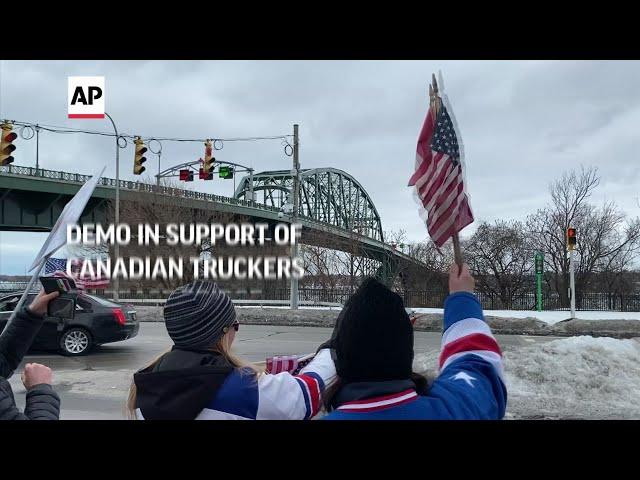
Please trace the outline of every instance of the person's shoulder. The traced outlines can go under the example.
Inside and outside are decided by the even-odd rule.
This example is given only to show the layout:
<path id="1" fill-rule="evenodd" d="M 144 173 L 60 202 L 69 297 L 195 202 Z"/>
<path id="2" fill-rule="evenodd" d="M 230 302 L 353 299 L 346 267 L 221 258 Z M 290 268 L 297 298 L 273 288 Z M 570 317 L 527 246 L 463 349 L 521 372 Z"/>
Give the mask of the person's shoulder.
<path id="1" fill-rule="evenodd" d="M 227 413 L 239 416 L 244 418 L 255 419 L 257 413 L 259 398 L 256 374 L 253 370 L 244 368 L 235 368 L 227 377 L 207 407 L 213 410 Z"/>
<path id="2" fill-rule="evenodd" d="M 8 391 L 12 391 L 12 389 L 11 385 L 7 379 L 3 377 L 0 377 L 0 391 L 4 392 Z"/>

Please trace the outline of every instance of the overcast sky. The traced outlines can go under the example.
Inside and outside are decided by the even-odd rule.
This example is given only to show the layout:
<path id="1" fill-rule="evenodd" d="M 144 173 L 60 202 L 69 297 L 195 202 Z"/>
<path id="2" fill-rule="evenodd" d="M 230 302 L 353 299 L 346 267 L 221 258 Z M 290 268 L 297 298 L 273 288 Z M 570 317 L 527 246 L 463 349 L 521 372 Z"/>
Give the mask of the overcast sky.
<path id="1" fill-rule="evenodd" d="M 441 70 L 465 148 L 466 176 L 476 221 L 462 233 L 467 236 L 481 220 L 522 219 L 548 201 L 548 184 L 566 169 L 587 165 L 598 166 L 603 180 L 593 201 L 614 200 L 630 215 L 638 215 L 640 126 L 640 63 L 636 61 L 147 61 L 3 61 L 0 66 L 0 118 L 106 131 L 112 128 L 107 120 L 67 120 L 67 76 L 104 75 L 106 110 L 113 116 L 121 132 L 151 137 L 220 138 L 290 134 L 294 123 L 300 124 L 300 159 L 302 167 L 335 167 L 350 173 L 365 187 L 381 215 L 384 230 L 405 229 L 411 241 L 425 240 L 427 234 L 407 184 L 414 165 L 416 142 L 428 106 L 427 87 L 432 72 Z M 115 177 L 113 138 L 43 132 L 40 136 L 40 165 L 44 168 L 91 174 L 100 166 L 107 164 L 106 176 Z M 250 143 L 226 143 L 215 158 L 252 166 L 257 171 L 290 168 L 292 159 L 285 155 L 280 140 Z M 0 274 L 23 274 L 44 239 L 44 234 L 0 232 Z M 200 144 L 163 143 L 162 167 L 195 160 L 204 155 Z M 15 165 L 35 166 L 35 140 L 16 140 Z M 216 179 L 211 182 L 193 182 L 193 189 L 231 195 L 234 182 Z M 132 178 L 133 149 L 121 151 L 121 178 Z M 157 174 L 157 158 L 147 154 L 147 173 Z"/>

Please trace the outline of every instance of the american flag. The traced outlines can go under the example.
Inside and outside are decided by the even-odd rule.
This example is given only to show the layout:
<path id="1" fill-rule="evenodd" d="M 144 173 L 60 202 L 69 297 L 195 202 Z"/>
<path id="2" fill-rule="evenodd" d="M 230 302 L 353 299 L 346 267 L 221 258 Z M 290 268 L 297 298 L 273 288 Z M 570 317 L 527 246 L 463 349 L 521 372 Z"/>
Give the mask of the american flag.
<path id="1" fill-rule="evenodd" d="M 415 186 L 418 197 L 427 214 L 427 228 L 432 240 L 439 248 L 451 237 L 473 221 L 473 216 L 464 188 L 462 167 L 458 141 L 452 121 L 440 98 L 436 96 L 431 104 L 418 140 L 416 159 L 416 169 L 409 182 L 409 186 Z"/>
<path id="2" fill-rule="evenodd" d="M 313 358 L 314 358 L 315 354 L 308 354 L 310 355 L 299 356 L 295 355 L 285 356 L 278 356 L 268 357 L 266 360 L 266 373 L 275 374 L 283 372 L 288 372 L 294 375 L 299 374 L 300 370 L 310 363 Z"/>
<path id="3" fill-rule="evenodd" d="M 99 289 L 106 288 L 109 284 L 109 279 L 99 278 L 91 279 L 89 275 L 80 276 L 81 261 L 75 260 L 71 268 L 73 274 L 72 277 L 78 290 L 95 289 Z M 45 265 L 45 275 L 69 277 L 66 272 L 67 259 L 49 258 Z"/>

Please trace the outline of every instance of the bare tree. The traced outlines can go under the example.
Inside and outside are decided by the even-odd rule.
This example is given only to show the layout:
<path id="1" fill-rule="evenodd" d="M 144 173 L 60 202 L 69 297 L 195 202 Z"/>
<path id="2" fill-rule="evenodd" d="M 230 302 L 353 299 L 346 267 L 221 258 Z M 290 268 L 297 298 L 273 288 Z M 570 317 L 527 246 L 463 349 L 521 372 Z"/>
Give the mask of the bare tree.
<path id="1" fill-rule="evenodd" d="M 190 206 L 187 199 L 179 195 L 182 186 L 175 186 L 168 182 L 163 186 L 176 187 L 176 196 L 163 195 L 161 203 L 153 194 L 141 193 L 133 200 L 121 201 L 120 212 L 121 221 L 132 226 L 140 224 L 158 224 L 161 233 L 169 223 L 203 224 L 239 222 L 248 221 L 245 217 L 240 217 L 231 213 L 214 210 L 207 210 Z M 206 240 L 200 244 L 185 245 L 180 243 L 171 247 L 161 238 L 158 245 L 138 245 L 136 238 L 129 245 L 120 249 L 122 257 L 150 257 L 152 262 L 157 258 L 182 258 L 184 267 L 182 279 L 160 277 L 153 281 L 125 281 L 120 283 L 124 286 L 146 288 L 146 287 L 159 285 L 164 289 L 172 289 L 181 284 L 188 283 L 194 279 L 192 266 L 188 259 L 193 257 L 203 258 L 208 255 L 223 256 L 233 250 L 233 255 L 251 255 L 245 251 L 248 247 L 229 247 L 223 244 L 212 245 L 210 241 Z"/>
<path id="2" fill-rule="evenodd" d="M 527 218 L 527 225 L 531 235 L 533 248 L 542 251 L 545 255 L 545 263 L 549 270 L 545 278 L 549 287 L 557 292 L 563 306 L 568 306 L 568 281 L 569 263 L 566 234 L 567 228 L 574 227 L 578 231 L 576 290 L 585 290 L 589 286 L 594 274 L 612 267 L 617 263 L 606 261 L 627 250 L 632 257 L 637 250 L 640 239 L 640 222 L 637 218 L 625 223 L 626 217 L 613 202 L 607 202 L 599 208 L 589 202 L 589 198 L 601 181 L 596 168 L 587 168 L 581 167 L 580 171 L 565 172 L 560 179 L 550 184 L 551 202 L 546 206 Z"/>
<path id="3" fill-rule="evenodd" d="M 467 260 L 476 277 L 478 290 L 496 295 L 506 308 L 511 308 L 514 298 L 531 287 L 530 274 L 532 267 L 533 253 L 527 244 L 522 223 L 517 221 L 504 221 L 500 220 L 492 224 L 485 222 L 481 223 L 470 239 L 465 242 L 465 252 Z"/>

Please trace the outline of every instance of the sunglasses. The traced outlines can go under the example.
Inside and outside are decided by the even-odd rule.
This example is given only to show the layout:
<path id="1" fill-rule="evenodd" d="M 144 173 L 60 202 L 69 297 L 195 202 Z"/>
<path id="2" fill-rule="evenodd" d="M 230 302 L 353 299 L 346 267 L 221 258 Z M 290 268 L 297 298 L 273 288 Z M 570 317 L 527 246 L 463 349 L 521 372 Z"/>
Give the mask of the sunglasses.
<path id="1" fill-rule="evenodd" d="M 223 331 L 224 333 L 228 332 L 230 327 L 234 328 L 234 329 L 237 333 L 239 330 L 239 325 L 240 325 L 238 321 L 236 321 L 229 327 L 224 327 Z"/>

